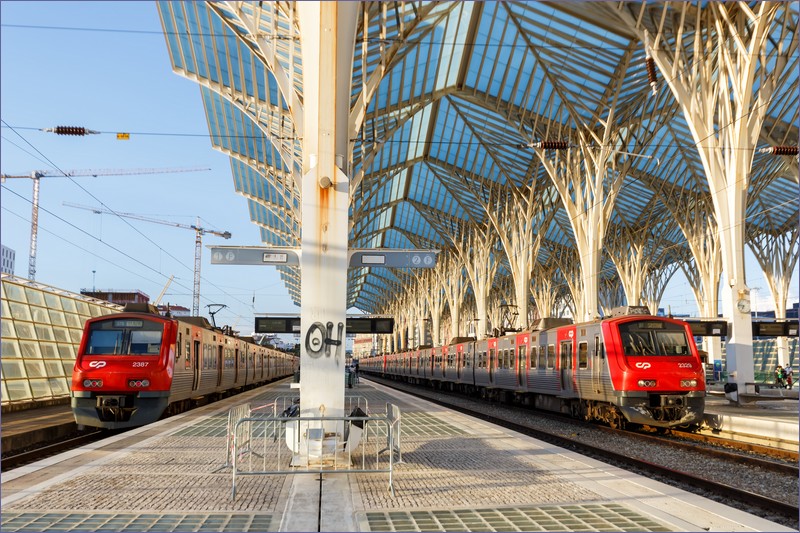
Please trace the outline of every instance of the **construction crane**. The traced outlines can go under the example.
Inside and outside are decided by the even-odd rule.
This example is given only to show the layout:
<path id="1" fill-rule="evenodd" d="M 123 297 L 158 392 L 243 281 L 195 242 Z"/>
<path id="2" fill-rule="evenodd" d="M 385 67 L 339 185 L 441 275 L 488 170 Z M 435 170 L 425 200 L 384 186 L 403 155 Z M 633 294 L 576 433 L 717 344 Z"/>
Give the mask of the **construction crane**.
<path id="1" fill-rule="evenodd" d="M 90 176 L 95 177 L 102 176 L 155 174 L 181 172 L 191 172 L 209 170 L 209 168 L 142 168 L 138 169 L 122 169 L 72 170 L 64 172 L 53 170 L 36 170 L 27 175 L 16 175 L 0 174 L 0 181 L 5 182 L 6 179 L 33 179 L 32 211 L 31 230 L 28 277 L 31 281 L 35 280 L 38 226 L 40 179 L 44 177 L 56 178 L 61 177 L 81 177 Z"/>
<path id="2" fill-rule="evenodd" d="M 200 277 L 202 246 L 202 235 L 207 233 L 229 239 L 232 234 L 228 231 L 221 232 L 207 229 L 200 226 L 200 219 L 198 216 L 196 225 L 188 225 L 175 222 L 157 219 L 131 213 L 116 212 L 111 210 L 75 204 L 63 201 L 63 205 L 67 206 L 91 211 L 98 214 L 106 213 L 128 218 L 192 230 L 195 231 L 195 255 L 194 270 L 193 301 L 192 312 L 193 316 L 199 316 L 200 281 Z"/>

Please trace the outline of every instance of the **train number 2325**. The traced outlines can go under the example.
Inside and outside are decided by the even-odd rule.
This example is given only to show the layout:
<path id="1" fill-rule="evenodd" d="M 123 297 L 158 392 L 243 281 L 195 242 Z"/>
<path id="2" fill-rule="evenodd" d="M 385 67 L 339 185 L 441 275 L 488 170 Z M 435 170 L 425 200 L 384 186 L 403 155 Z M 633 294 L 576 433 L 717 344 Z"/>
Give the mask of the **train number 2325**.
<path id="1" fill-rule="evenodd" d="M 133 362 L 132 365 L 132 367 L 136 368 L 137 367 L 145 367 L 149 365 L 149 362 Z"/>

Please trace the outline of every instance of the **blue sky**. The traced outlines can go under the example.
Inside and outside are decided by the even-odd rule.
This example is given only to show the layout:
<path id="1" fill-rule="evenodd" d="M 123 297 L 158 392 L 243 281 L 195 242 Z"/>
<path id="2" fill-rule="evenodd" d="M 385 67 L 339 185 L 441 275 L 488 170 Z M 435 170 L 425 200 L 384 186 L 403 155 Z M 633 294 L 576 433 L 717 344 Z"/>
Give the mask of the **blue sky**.
<path id="1" fill-rule="evenodd" d="M 116 217 L 63 206 L 63 202 L 94 206 L 105 204 L 109 209 L 190 225 L 200 216 L 203 227 L 233 233 L 230 240 L 204 235 L 200 311 L 210 302 L 228 305 L 216 315 L 217 323 L 234 325 L 245 333 L 251 332 L 254 313 L 298 313 L 273 267 L 211 266 L 208 244 L 261 245 L 258 228 L 249 221 L 246 200 L 235 193 L 228 157 L 212 149 L 198 85 L 173 73 L 155 2 L 1 2 L 0 92 L 2 115 L 2 173 L 14 175 L 28 174 L 33 170 L 191 168 L 210 168 L 202 172 L 41 179 L 37 281 L 75 292 L 93 285 L 99 289 L 140 289 L 155 300 L 171 274 L 176 276 L 162 301 L 191 308 L 195 236 L 192 230 Z M 27 278 L 30 231 L 32 184 L 30 179 L 6 180 L 2 190 L 2 243 L 16 250 L 16 274 Z M 82 126 L 105 133 L 83 137 L 67 137 L 36 130 L 57 125 Z M 130 141 L 117 141 L 115 132 L 131 132 Z M 117 31 L 58 30 L 41 27 L 104 29 Z M 108 243 L 139 262 L 103 244 Z"/>
<path id="2" fill-rule="evenodd" d="M 139 289 L 155 300 L 170 276 L 176 276 L 162 301 L 191 308 L 194 249 L 194 231 L 98 214 L 65 206 L 63 202 L 94 206 L 101 202 L 111 209 L 184 224 L 193 224 L 197 215 L 207 229 L 232 232 L 230 241 L 209 235 L 204 236 L 200 312 L 205 314 L 207 304 L 218 303 L 229 306 L 216 314 L 217 324 L 229 324 L 249 334 L 255 313 L 298 313 L 276 271 L 270 267 L 210 266 L 208 244 L 261 245 L 258 228 L 249 221 L 246 200 L 235 193 L 228 157 L 212 149 L 198 85 L 173 73 L 154 2 L 2 2 L 1 6 L 0 108 L 2 112 L 2 173 L 27 175 L 33 170 L 133 169 L 205 167 L 212 170 L 200 172 L 42 179 L 36 281 L 79 293 L 80 288 Z M 7 180 L 2 189 L 2 243 L 16 250 L 16 275 L 27 276 L 31 209 L 32 180 Z M 677 274 L 666 290 L 662 306 L 677 314 L 697 314 L 694 298 L 682 274 Z M 748 284 L 762 288 L 754 294 L 755 308 L 760 311 L 774 308 L 763 274 L 752 259 L 748 265 Z M 59 136 L 37 130 L 58 125 L 84 126 L 104 133 L 85 137 Z M 131 132 L 130 141 L 116 141 L 115 132 Z M 797 268 L 789 302 L 797 301 Z"/>

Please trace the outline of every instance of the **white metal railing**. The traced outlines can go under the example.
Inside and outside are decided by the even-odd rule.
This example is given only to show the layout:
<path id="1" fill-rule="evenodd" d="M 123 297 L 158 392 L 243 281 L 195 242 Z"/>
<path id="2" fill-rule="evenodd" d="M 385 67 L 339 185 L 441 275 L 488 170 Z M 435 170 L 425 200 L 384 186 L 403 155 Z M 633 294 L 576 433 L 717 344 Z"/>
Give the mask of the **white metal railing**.
<path id="1" fill-rule="evenodd" d="M 231 450 L 232 470 L 232 499 L 236 498 L 237 476 L 337 473 L 388 473 L 388 489 L 394 497 L 393 480 L 394 465 L 402 462 L 400 451 L 401 419 L 400 410 L 396 405 L 388 404 L 386 414 L 375 416 L 318 417 L 254 416 L 241 417 L 235 423 L 232 433 L 233 442 Z M 333 427 L 341 428 L 340 432 L 325 431 Z"/>

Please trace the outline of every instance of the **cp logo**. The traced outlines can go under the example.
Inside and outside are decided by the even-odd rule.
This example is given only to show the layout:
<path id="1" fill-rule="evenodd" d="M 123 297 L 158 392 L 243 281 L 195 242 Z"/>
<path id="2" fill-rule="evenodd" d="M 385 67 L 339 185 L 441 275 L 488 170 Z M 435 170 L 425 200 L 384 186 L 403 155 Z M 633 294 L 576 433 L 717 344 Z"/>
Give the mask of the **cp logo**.
<path id="1" fill-rule="evenodd" d="M 641 369 L 645 370 L 650 368 L 651 366 L 652 365 L 648 362 L 637 362 L 636 364 L 635 362 L 635 367 Z"/>
<path id="2" fill-rule="evenodd" d="M 97 368 L 97 369 L 105 367 L 108 364 L 104 361 L 92 361 L 89 363 L 89 367 L 93 368 Z"/>

